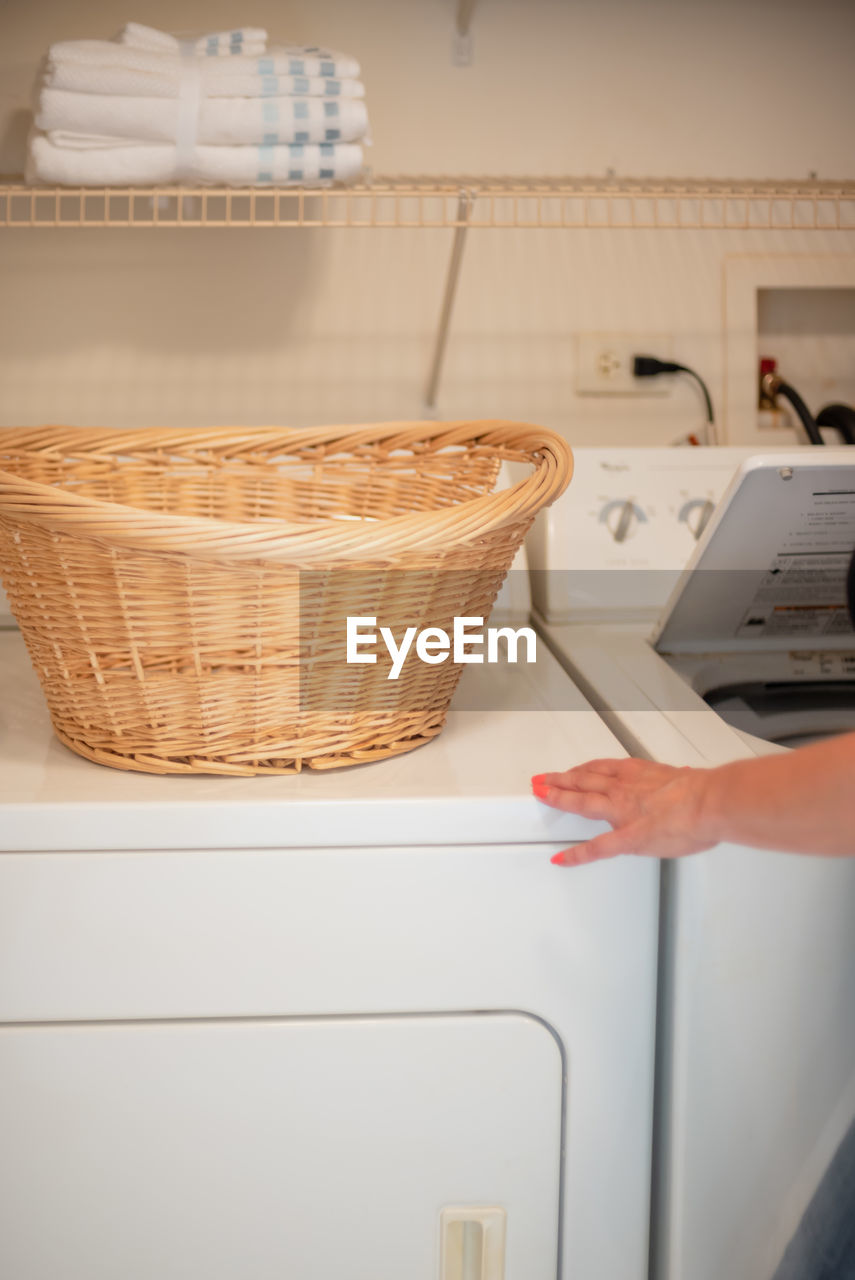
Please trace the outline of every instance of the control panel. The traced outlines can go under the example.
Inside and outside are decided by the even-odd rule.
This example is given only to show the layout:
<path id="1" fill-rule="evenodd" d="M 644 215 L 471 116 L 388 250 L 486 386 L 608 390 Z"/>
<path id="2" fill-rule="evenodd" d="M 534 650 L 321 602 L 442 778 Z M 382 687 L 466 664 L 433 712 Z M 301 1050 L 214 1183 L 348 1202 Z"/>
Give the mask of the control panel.
<path id="1" fill-rule="evenodd" d="M 762 451 L 751 447 L 671 447 L 665 448 L 574 448 L 574 475 L 567 491 L 560 500 L 540 516 L 527 545 L 535 609 L 549 622 L 594 621 L 606 617 L 616 620 L 655 617 L 662 608 L 737 467 L 747 457 Z"/>

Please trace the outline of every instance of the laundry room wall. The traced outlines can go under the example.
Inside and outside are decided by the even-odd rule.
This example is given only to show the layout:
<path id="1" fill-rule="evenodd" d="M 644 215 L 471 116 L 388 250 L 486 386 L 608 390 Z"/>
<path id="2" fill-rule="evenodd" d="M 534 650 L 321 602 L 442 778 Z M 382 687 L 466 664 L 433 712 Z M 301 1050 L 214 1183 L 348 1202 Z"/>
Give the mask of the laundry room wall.
<path id="1" fill-rule="evenodd" d="M 244 24 L 267 26 L 273 41 L 324 43 L 354 54 L 362 65 L 374 140 L 367 159 L 374 174 L 650 177 L 741 179 L 853 179 L 855 5 L 842 0 L 476 0 L 470 66 L 453 64 L 454 0 L 258 0 L 250 7 L 217 0 L 140 0 L 129 10 L 115 0 L 7 0 L 0 9 L 0 173 L 20 174 L 38 59 L 55 39 L 107 38 L 129 19 L 171 30 L 201 31 Z M 162 424 L 339 422 L 420 416 L 452 237 L 451 230 L 0 229 L 0 264 L 5 304 L 0 315 L 0 423 Z M 699 371 L 720 411 L 726 395 L 724 286 L 727 261 L 753 255 L 783 259 L 855 254 L 855 217 L 850 230 L 470 230 L 437 405 L 440 416 L 511 416 L 555 426 L 577 444 L 663 443 L 701 426 L 702 402 L 689 379 L 656 396 L 578 395 L 575 369 L 580 334 L 624 334 Z M 855 324 L 850 292 L 810 301 L 811 387 L 832 399 L 855 399 Z M 797 386 L 805 322 L 798 289 L 762 299 L 762 342 L 773 346 Z M 825 339 L 833 350 L 833 376 L 821 373 Z M 740 337 L 754 356 L 758 341 L 753 326 Z M 744 416 L 733 440 L 747 438 Z"/>

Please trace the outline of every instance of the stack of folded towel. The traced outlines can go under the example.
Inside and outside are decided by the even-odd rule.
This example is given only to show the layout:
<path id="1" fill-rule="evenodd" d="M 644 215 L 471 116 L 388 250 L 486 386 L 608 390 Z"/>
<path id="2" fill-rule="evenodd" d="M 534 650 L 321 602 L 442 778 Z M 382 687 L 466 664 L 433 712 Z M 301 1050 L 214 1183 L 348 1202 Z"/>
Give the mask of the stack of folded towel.
<path id="1" fill-rule="evenodd" d="M 111 41 L 82 40 L 57 43 L 49 49 L 38 90 L 34 130 L 29 141 L 27 181 L 73 185 L 149 185 L 180 181 L 230 185 L 326 185 L 358 178 L 364 162 L 360 142 L 368 138 L 368 121 L 358 63 L 350 57 L 314 47 L 268 47 L 266 31 L 248 28 L 185 40 L 131 22 Z"/>

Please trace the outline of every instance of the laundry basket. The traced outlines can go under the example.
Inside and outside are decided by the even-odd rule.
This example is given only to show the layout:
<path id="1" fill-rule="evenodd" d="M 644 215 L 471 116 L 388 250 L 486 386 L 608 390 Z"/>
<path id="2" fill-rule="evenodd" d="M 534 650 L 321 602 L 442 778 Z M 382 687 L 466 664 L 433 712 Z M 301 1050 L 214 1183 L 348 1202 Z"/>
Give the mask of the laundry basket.
<path id="1" fill-rule="evenodd" d="M 54 427 L 0 430 L 0 572 L 46 699 L 56 734 L 70 749 L 98 763 L 142 772 L 244 775 L 330 768 L 372 761 L 412 749 L 440 733 L 462 666 L 451 653 L 422 662 L 412 650 L 395 677 L 389 649 L 378 640 L 382 626 L 399 642 L 408 628 L 452 631 L 455 617 L 487 617 L 510 564 L 537 511 L 561 494 L 573 473 L 570 449 L 561 438 L 543 428 L 498 420 L 313 428 L 97 429 Z M 526 463 L 526 479 L 493 493 L 501 462 Z M 376 643 L 365 621 L 349 655 L 347 618 L 375 619 Z"/>

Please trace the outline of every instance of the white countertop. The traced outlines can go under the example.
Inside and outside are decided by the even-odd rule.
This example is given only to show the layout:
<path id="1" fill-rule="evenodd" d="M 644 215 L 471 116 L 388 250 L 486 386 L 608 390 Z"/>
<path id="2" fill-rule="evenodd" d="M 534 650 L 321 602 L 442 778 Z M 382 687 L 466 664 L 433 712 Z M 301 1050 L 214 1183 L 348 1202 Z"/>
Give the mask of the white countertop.
<path id="1" fill-rule="evenodd" d="M 535 773 L 564 768 L 596 756 L 623 756 L 625 751 L 541 643 L 536 665 L 471 667 L 464 675 L 443 733 L 424 747 L 385 761 L 328 772 L 242 778 L 156 776 L 125 772 L 91 763 L 68 750 L 54 737 L 42 694 L 19 633 L 0 630 L 0 851 L 146 849 L 279 848 L 388 845 L 560 843 L 583 839 L 606 827 L 550 809 L 531 797 L 529 779 Z"/>

